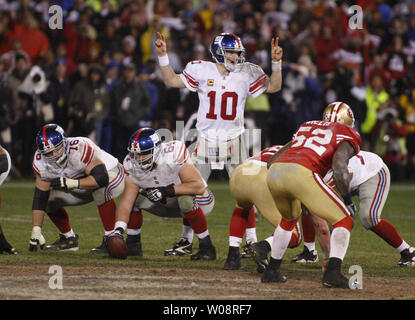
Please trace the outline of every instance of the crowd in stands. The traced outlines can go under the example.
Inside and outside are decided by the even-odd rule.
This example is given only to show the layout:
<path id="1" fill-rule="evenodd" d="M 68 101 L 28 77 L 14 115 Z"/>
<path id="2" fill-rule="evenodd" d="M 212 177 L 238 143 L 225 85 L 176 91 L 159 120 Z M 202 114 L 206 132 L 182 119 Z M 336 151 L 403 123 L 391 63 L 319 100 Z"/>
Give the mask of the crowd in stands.
<path id="1" fill-rule="evenodd" d="M 415 1 L 362 0 L 358 1 L 302 0 L 66 0 L 59 1 L 0 0 L 0 143 L 10 151 L 14 166 L 13 177 L 30 177 L 35 134 L 42 124 L 52 122 L 62 125 L 70 136 L 88 136 L 122 161 L 128 137 L 137 128 L 144 125 L 175 130 L 176 121 L 187 121 L 198 108 L 198 95 L 183 89 L 169 88 L 163 85 L 153 44 L 157 30 L 167 35 L 170 65 L 179 74 L 190 60 L 211 60 L 208 48 L 214 36 L 222 32 L 231 32 L 240 36 L 246 49 L 246 60 L 261 66 L 267 74 L 271 74 L 270 39 L 276 35 L 283 50 L 283 86 L 280 92 L 247 100 L 246 118 L 254 120 L 255 126 L 262 129 L 262 147 L 289 142 L 298 125 L 308 120 L 320 119 L 323 107 L 334 101 L 343 101 L 351 106 L 356 117 L 356 127 L 363 137 L 363 149 L 379 153 L 390 167 L 393 181 L 415 178 Z M 62 8 L 63 29 L 51 28 L 49 7 L 56 4 Z"/>

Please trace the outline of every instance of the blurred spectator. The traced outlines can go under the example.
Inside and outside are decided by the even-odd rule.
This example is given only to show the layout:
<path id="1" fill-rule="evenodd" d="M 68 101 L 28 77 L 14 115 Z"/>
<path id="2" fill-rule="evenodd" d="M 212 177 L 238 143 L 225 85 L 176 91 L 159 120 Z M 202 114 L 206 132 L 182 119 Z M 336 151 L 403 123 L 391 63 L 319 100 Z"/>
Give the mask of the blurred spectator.
<path id="1" fill-rule="evenodd" d="M 42 57 L 50 45 L 49 40 L 43 32 L 39 27 L 39 23 L 36 19 L 33 14 L 26 10 L 23 17 L 23 23 L 17 22 L 11 30 L 9 35 L 10 39 L 19 38 L 21 42 L 21 50 L 25 51 L 29 56 L 32 63 L 36 64 L 41 56 Z"/>
<path id="2" fill-rule="evenodd" d="M 54 118 L 53 122 L 58 124 L 64 128 L 67 128 L 68 122 L 68 103 L 71 92 L 71 86 L 68 78 L 66 75 L 66 60 L 63 58 L 58 58 L 55 62 L 53 75 L 51 76 L 49 84 L 47 91 L 47 100 L 52 104 L 54 112 Z"/>
<path id="3" fill-rule="evenodd" d="M 402 181 L 406 176 L 405 166 L 406 162 L 406 154 L 407 152 L 405 144 L 405 138 L 408 133 L 404 124 L 399 118 L 399 112 L 395 106 L 391 105 L 379 112 L 379 120 L 375 129 L 377 129 L 379 138 L 375 152 L 380 155 L 388 166 L 391 176 L 392 181 Z"/>
<path id="4" fill-rule="evenodd" d="M 394 80 L 405 77 L 407 73 L 408 69 L 408 64 L 407 57 L 403 50 L 403 41 L 401 36 L 394 36 L 392 44 L 389 48 L 387 48 L 385 53 L 386 57 L 386 69 L 390 72 L 392 80 Z"/>
<path id="5" fill-rule="evenodd" d="M 11 123 L 13 116 L 13 100 L 12 91 L 8 77 L 7 73 L 4 70 L 4 63 L 0 59 L 0 144 L 4 147 L 11 153 L 12 151 L 12 144 Z"/>
<path id="6" fill-rule="evenodd" d="M 104 79 L 103 69 L 97 65 L 90 65 L 87 78 L 79 81 L 73 89 L 69 102 L 69 114 L 74 113 L 74 105 L 83 106 L 81 109 L 86 111 L 85 121 L 93 125 L 89 127 L 89 132 L 83 132 L 87 136 L 97 144 L 101 145 L 103 122 L 107 117 L 110 109 L 110 98 Z M 71 127 L 67 129 L 69 135 L 76 136 L 72 131 L 78 129 L 74 127 Z"/>
<path id="7" fill-rule="evenodd" d="M 319 73 L 325 73 L 334 72 L 337 66 L 337 62 L 331 54 L 335 52 L 339 49 L 340 45 L 338 41 L 336 36 L 334 35 L 332 26 L 324 24 L 322 27 L 321 34 L 316 37 L 314 43 L 316 50 L 317 55 L 316 60 L 317 68 Z"/>
<path id="8" fill-rule="evenodd" d="M 113 112 L 114 118 L 113 131 L 112 154 L 122 162 L 126 154 L 126 144 L 131 134 L 139 127 L 139 121 L 143 119 L 148 115 L 150 102 L 149 95 L 146 88 L 143 83 L 136 78 L 136 66 L 131 63 L 125 66 L 121 78 L 117 83 L 112 92 L 112 98 L 114 111 Z"/>
<path id="9" fill-rule="evenodd" d="M 3 62 L 4 63 L 3 67 L 5 72 L 7 72 L 13 69 L 15 65 L 16 55 L 19 54 L 25 56 L 26 60 L 28 63 L 28 67 L 30 67 L 30 58 L 28 54 L 24 51 L 21 48 L 21 40 L 18 38 L 14 38 L 12 41 L 12 50 L 9 51 L 4 53 L 0 58 Z"/>
<path id="10" fill-rule="evenodd" d="M 303 122 L 313 119 L 321 119 L 323 92 L 317 78 L 316 68 L 309 56 L 301 56 L 296 63 L 289 64 L 289 71 L 284 81 L 286 85 L 282 91 L 282 96 L 286 102 L 295 113 L 296 123 L 297 128 Z"/>
<path id="11" fill-rule="evenodd" d="M 409 88 L 399 95 L 399 104 L 404 111 L 404 117 L 408 134 L 406 138 L 407 158 L 407 177 L 412 180 L 415 179 L 415 89 L 411 88 L 410 90 Z"/>
<path id="12" fill-rule="evenodd" d="M 139 79 L 141 83 L 145 86 L 148 92 L 149 96 L 150 107 L 147 116 L 142 119 L 147 122 L 148 122 L 147 126 L 151 127 L 151 122 L 153 119 L 157 108 L 159 103 L 159 91 L 156 85 L 155 85 L 150 81 L 151 79 L 152 72 L 150 68 L 148 66 L 144 65 L 140 70 L 139 75 Z"/>
<path id="13" fill-rule="evenodd" d="M 378 113 L 385 107 L 387 102 L 389 98 L 389 95 L 384 88 L 383 83 L 382 77 L 379 75 L 374 75 L 369 85 L 365 87 L 354 87 L 350 92 L 358 99 L 366 102 L 366 106 L 367 110 L 364 122 L 362 123 L 360 127 L 362 135 L 362 149 L 367 150 L 371 152 L 375 152 L 375 148 L 378 137 L 375 131 L 373 131 L 374 127 L 378 120 Z"/>

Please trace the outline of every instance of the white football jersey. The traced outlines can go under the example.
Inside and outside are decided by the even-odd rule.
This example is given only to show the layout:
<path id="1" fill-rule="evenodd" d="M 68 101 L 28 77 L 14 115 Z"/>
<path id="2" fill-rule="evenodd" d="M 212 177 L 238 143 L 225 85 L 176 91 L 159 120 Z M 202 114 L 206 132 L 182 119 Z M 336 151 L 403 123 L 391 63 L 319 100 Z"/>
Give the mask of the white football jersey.
<path id="1" fill-rule="evenodd" d="M 105 165 L 107 170 L 111 170 L 118 165 L 118 160 L 95 144 L 92 140 L 84 137 L 71 137 L 67 139 L 67 150 L 68 158 L 65 166 L 60 166 L 55 163 L 52 163 L 46 160 L 42 154 L 37 150 L 35 153 L 32 165 L 35 174 L 43 180 L 48 181 L 60 177 L 64 177 L 74 179 L 78 179 L 86 176 L 85 171 L 86 168 L 94 156 L 101 160 Z"/>
<path id="2" fill-rule="evenodd" d="M 384 163 L 382 159 L 377 155 L 375 153 L 363 151 L 359 151 L 359 153 L 351 158 L 348 163 L 348 171 L 352 174 L 352 178 L 350 182 L 350 189 L 353 190 L 357 189 L 360 185 L 374 176 L 380 171 Z M 324 178 L 324 181 L 330 185 L 334 184 L 332 176 L 333 173 L 331 169 Z"/>
<path id="3" fill-rule="evenodd" d="M 244 111 L 246 100 L 249 95 L 256 97 L 263 93 L 268 87 L 269 79 L 260 66 L 250 63 L 244 63 L 240 72 L 231 72 L 227 75 L 220 74 L 215 63 L 206 61 L 190 61 L 180 76 L 186 87 L 190 90 L 198 93 L 199 99 L 199 104 L 196 128 L 204 139 L 210 141 L 227 141 L 235 138 L 243 133 L 244 129 Z"/>
<path id="4" fill-rule="evenodd" d="M 134 183 L 143 189 L 148 189 L 167 186 L 174 184 L 180 184 L 182 183 L 179 176 L 180 169 L 189 158 L 189 153 L 184 143 L 180 141 L 171 141 L 167 143 L 162 143 L 159 157 L 157 161 L 157 166 L 150 171 L 146 171 L 133 168 L 131 161 L 130 155 L 126 156 L 123 162 L 124 167 L 127 173 Z"/>

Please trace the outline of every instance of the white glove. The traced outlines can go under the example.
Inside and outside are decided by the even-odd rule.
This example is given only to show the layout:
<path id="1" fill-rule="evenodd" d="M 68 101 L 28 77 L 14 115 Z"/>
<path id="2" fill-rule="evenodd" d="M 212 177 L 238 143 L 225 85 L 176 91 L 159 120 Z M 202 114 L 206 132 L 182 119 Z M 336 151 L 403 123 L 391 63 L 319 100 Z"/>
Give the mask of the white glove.
<path id="1" fill-rule="evenodd" d="M 45 246 L 45 239 L 43 236 L 41 232 L 41 227 L 37 226 L 34 226 L 32 229 L 31 239 L 30 240 L 29 251 L 37 251 L 37 246 L 40 245 L 40 247 L 42 250 Z"/>

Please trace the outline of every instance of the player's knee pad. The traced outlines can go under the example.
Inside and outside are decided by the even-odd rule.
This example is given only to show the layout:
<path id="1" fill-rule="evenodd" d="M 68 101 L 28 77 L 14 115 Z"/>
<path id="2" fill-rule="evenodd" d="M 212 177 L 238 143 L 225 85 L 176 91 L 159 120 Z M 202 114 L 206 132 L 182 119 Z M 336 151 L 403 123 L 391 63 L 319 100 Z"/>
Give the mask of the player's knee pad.
<path id="1" fill-rule="evenodd" d="M 195 202 L 195 196 L 184 195 L 182 196 L 178 196 L 177 199 L 179 207 L 182 213 L 183 212 L 189 212 L 194 210 L 195 208 L 196 203 Z"/>
<path id="2" fill-rule="evenodd" d="M 379 221 L 371 219 L 369 214 L 364 214 L 366 213 L 359 212 L 359 219 L 362 225 L 365 229 L 369 229 L 377 225 Z"/>

